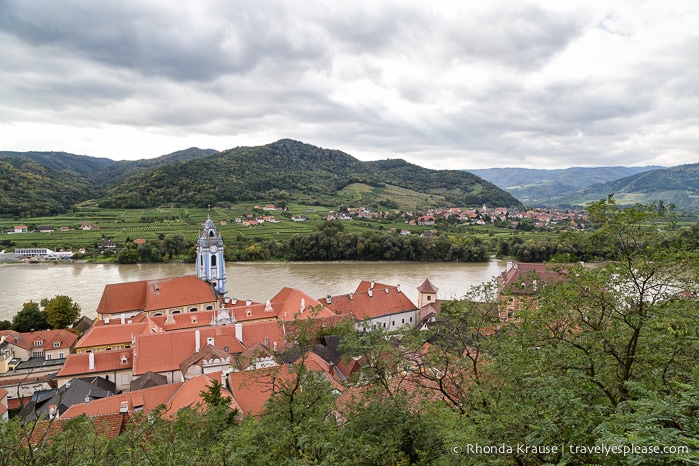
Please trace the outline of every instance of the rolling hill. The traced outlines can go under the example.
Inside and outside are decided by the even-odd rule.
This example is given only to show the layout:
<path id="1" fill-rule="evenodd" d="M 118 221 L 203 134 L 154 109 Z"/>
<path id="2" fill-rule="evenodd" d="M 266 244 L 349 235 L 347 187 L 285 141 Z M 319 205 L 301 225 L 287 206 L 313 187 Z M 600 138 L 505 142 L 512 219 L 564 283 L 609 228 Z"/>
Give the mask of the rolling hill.
<path id="1" fill-rule="evenodd" d="M 505 190 L 526 204 L 537 206 L 556 206 L 559 198 L 593 185 L 609 182 L 620 179 L 640 173 L 665 168 L 656 166 L 638 167 L 627 167 L 615 166 L 613 167 L 575 167 L 564 169 L 549 169 L 497 168 L 470 170 L 470 172 L 491 182 Z"/>
<path id="2" fill-rule="evenodd" d="M 584 205 L 592 201 L 601 199 L 613 193 L 619 205 L 645 204 L 662 201 L 666 204 L 674 204 L 679 211 L 699 212 L 699 163 L 683 165 L 640 173 L 607 183 L 596 184 L 557 199 L 560 205 Z"/>
<path id="3" fill-rule="evenodd" d="M 220 152 L 208 149 L 192 148 L 149 160 L 119 161 L 55 152 L 0 153 L 0 215 L 19 217 L 60 214 L 89 199 L 101 207 L 114 208 L 139 208 L 165 205 L 201 207 L 210 204 L 223 205 L 246 201 L 283 203 L 289 201 L 338 207 L 356 202 L 388 208 L 407 208 L 449 206 L 479 206 L 483 204 L 510 207 L 521 205 L 518 200 L 493 184 L 470 173 L 457 170 L 430 170 L 399 160 L 363 162 L 343 152 L 318 147 L 287 139 L 256 147 L 240 147 Z"/>

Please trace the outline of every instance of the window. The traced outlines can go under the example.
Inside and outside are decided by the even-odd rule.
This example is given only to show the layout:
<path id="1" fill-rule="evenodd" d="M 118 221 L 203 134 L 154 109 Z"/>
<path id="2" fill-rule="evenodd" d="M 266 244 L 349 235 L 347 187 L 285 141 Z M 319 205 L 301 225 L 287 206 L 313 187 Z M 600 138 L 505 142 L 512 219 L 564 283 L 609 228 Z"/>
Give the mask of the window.
<path id="1" fill-rule="evenodd" d="M 59 348 L 60 346 L 60 342 L 54 342 L 53 345 L 54 348 Z"/>
<path id="2" fill-rule="evenodd" d="M 268 349 L 270 346 L 270 338 L 268 337 L 266 338 L 265 339 L 265 345 Z"/>
<path id="3" fill-rule="evenodd" d="M 190 308 L 189 312 L 197 312 L 198 310 L 197 308 L 193 307 L 194 308 Z"/>
<path id="4" fill-rule="evenodd" d="M 207 305 L 206 308 L 206 310 L 213 310 L 213 306 L 211 305 Z"/>
<path id="5" fill-rule="evenodd" d="M 181 311 L 179 310 L 175 310 L 170 313 L 172 314 L 180 314 Z"/>
<path id="6" fill-rule="evenodd" d="M 428 295 L 427 297 L 427 301 L 431 301 L 431 296 Z"/>
<path id="7" fill-rule="evenodd" d="M 42 341 L 44 340 L 36 340 L 38 341 L 34 341 L 34 346 L 42 346 L 44 342 Z"/>
<path id="8" fill-rule="evenodd" d="M 43 357 L 45 353 L 43 352 L 45 351 L 37 351 L 32 353 L 32 357 Z"/>
<path id="9" fill-rule="evenodd" d="M 164 315 L 160 312 L 156 313 L 154 313 L 153 316 L 160 316 Z"/>
<path id="10" fill-rule="evenodd" d="M 52 360 L 52 355 L 50 354 L 46 354 L 45 359 L 48 360 Z"/>
<path id="11" fill-rule="evenodd" d="M 211 263 L 212 267 L 215 267 L 217 265 L 216 260 L 217 259 L 216 256 L 212 256 L 211 259 Z"/>
<path id="12" fill-rule="evenodd" d="M 58 358 L 61 359 L 65 359 L 65 355 L 64 352 L 59 352 L 58 354 Z"/>

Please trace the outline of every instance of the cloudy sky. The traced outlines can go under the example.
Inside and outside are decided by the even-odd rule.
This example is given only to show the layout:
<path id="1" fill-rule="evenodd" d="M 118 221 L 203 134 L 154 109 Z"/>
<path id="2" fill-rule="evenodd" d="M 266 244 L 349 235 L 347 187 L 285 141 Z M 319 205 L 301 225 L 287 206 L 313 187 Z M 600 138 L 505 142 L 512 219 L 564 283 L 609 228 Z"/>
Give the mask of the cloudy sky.
<path id="1" fill-rule="evenodd" d="M 268 144 L 284 137 L 346 152 L 362 160 L 401 158 L 425 167 L 470 169 L 496 167 L 561 168 L 573 166 L 669 166 L 699 162 L 699 5 L 695 0 L 621 1 L 612 0 L 470 1 L 355 0 L 351 2 L 299 0 L 81 1 L 0 0 L 0 151 L 56 150 L 115 159 L 150 158 L 193 146 L 217 149 Z"/>

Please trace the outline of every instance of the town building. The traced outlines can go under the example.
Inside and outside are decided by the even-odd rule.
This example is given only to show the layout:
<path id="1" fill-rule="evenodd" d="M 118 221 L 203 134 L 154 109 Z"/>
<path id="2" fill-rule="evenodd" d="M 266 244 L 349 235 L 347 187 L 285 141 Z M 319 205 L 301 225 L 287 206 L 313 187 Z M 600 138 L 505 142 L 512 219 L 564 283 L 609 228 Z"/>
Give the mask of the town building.
<path id="1" fill-rule="evenodd" d="M 548 284 L 567 280 L 567 269 L 559 266 L 541 263 L 521 263 L 508 261 L 506 268 L 497 278 L 498 290 L 500 305 L 500 320 L 508 320 L 516 318 L 518 311 L 535 306 L 536 295 L 540 288 Z"/>

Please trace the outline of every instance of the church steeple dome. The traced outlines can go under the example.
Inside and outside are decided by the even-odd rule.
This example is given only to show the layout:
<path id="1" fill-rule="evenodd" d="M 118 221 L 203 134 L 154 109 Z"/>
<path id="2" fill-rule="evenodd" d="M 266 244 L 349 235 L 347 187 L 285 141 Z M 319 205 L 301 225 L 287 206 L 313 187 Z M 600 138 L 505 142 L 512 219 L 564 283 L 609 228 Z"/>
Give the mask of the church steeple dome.
<path id="1" fill-rule="evenodd" d="M 219 296 L 226 293 L 225 285 L 226 279 L 223 238 L 217 232 L 209 211 L 206 222 L 204 224 L 197 241 L 196 276 L 210 283 Z"/>

